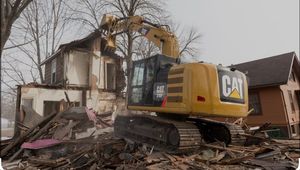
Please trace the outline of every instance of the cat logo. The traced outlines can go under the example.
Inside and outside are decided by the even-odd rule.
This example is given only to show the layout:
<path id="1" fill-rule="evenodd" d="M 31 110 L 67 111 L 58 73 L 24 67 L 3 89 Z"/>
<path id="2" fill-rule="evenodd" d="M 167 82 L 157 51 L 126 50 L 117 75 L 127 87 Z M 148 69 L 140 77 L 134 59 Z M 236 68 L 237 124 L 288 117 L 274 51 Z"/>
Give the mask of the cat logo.
<path id="1" fill-rule="evenodd" d="M 223 75 L 222 78 L 222 83 L 223 89 L 222 91 L 224 96 L 227 97 L 239 99 L 243 99 L 243 89 L 242 91 L 243 85 L 243 80 L 239 78 L 233 77 L 231 79 L 231 77 L 227 75 Z"/>
<path id="2" fill-rule="evenodd" d="M 220 92 L 220 97 L 221 101 L 229 102 L 244 103 L 244 79 L 241 73 L 239 72 L 234 72 L 223 70 L 220 69 L 219 72 Z"/>

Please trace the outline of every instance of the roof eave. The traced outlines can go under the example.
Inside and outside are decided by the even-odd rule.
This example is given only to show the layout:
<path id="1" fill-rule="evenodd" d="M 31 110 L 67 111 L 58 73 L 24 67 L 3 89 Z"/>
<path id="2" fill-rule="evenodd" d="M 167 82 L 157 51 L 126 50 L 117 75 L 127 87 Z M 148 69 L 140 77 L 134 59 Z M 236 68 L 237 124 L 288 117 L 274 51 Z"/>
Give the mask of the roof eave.
<path id="1" fill-rule="evenodd" d="M 257 85 L 253 86 L 249 86 L 249 90 L 250 89 L 265 88 L 266 87 L 278 86 L 282 85 L 287 84 L 287 81 L 283 82 L 281 82 L 269 84 Z"/>
<path id="2" fill-rule="evenodd" d="M 40 63 L 40 67 L 41 66 L 49 62 L 53 59 L 59 54 L 62 52 L 62 49 L 58 49 L 58 51 L 57 51 L 49 57 L 45 59 L 45 60 Z"/>

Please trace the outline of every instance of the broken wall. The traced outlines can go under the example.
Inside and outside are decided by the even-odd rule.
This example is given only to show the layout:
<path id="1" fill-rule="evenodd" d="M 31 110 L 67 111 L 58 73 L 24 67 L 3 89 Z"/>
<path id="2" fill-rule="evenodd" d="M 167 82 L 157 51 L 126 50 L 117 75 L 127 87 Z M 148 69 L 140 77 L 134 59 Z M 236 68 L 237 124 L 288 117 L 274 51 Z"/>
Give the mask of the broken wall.
<path id="1" fill-rule="evenodd" d="M 36 112 L 42 116 L 44 116 L 54 110 L 58 110 L 58 104 L 62 99 L 66 101 L 65 91 L 67 93 L 70 100 L 73 103 L 77 106 L 84 106 L 86 102 L 87 107 L 91 108 L 100 114 L 104 112 L 108 112 L 109 111 L 113 112 L 118 111 L 122 111 L 126 110 L 125 105 L 125 99 L 117 97 L 116 93 L 112 92 L 108 92 L 97 90 L 92 90 L 76 89 L 72 90 L 68 89 L 54 89 L 39 87 L 30 87 L 23 86 L 21 89 L 21 105 L 24 105 L 28 107 L 32 107 Z"/>
<path id="2" fill-rule="evenodd" d="M 76 90 L 72 90 L 52 89 L 44 88 L 32 87 L 23 87 L 25 86 L 21 87 L 21 105 L 25 105 L 24 104 L 28 106 L 29 105 L 24 103 L 31 101 L 32 105 L 31 107 L 39 114 L 44 117 L 44 102 L 47 101 L 59 101 L 63 99 L 66 100 L 64 92 L 66 91 L 72 103 L 73 102 L 78 102 L 82 103 L 82 91 Z"/>

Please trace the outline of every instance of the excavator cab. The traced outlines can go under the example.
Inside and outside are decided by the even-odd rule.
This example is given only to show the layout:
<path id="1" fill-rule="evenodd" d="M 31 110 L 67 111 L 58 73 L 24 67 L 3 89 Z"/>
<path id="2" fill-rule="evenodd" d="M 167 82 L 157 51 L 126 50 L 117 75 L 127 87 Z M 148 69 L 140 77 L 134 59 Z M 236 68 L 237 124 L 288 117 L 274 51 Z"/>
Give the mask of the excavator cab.
<path id="1" fill-rule="evenodd" d="M 132 76 L 131 81 L 131 88 L 129 89 L 128 104 L 130 106 L 161 106 L 165 97 L 167 93 L 167 87 L 168 73 L 171 67 L 176 64 L 176 59 L 172 58 L 159 54 L 158 54 L 151 57 L 133 62 Z"/>

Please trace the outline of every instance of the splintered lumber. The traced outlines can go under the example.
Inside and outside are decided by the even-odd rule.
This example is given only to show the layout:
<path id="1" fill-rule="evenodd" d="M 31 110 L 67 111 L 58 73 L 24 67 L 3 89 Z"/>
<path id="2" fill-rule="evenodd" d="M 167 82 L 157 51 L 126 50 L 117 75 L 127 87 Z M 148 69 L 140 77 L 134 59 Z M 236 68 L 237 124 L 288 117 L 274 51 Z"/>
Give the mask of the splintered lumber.
<path id="1" fill-rule="evenodd" d="M 33 142 L 32 141 L 37 139 L 39 137 L 50 128 L 51 124 L 57 120 L 58 119 L 59 119 L 62 114 L 67 111 L 68 110 L 60 112 L 54 115 L 56 116 L 50 120 L 47 124 L 38 131 L 39 132 L 35 134 L 29 141 L 29 142 Z"/>
<path id="2" fill-rule="evenodd" d="M 107 117 L 112 115 L 112 112 L 110 111 L 106 111 L 108 112 L 104 112 L 96 115 L 98 117 L 102 118 Z"/>
<path id="3" fill-rule="evenodd" d="M 85 107 L 72 107 L 67 111 L 69 112 L 64 113 L 61 117 L 68 120 L 88 121 L 88 117 L 85 110 Z"/>
<path id="4" fill-rule="evenodd" d="M 61 158 L 56 160 L 42 159 L 34 158 L 30 158 L 29 157 L 28 162 L 33 164 L 44 165 L 52 167 L 55 167 L 62 163 L 65 163 L 66 161 L 66 159 L 65 158 Z"/>
<path id="5" fill-rule="evenodd" d="M 175 157 L 166 153 L 163 153 L 163 155 L 171 161 L 171 163 L 179 169 L 184 170 L 186 170 L 188 167 L 182 163 L 181 165 L 180 161 L 179 163 Z"/>
<path id="6" fill-rule="evenodd" d="M 206 147 L 222 150 L 229 151 L 237 153 L 244 153 L 244 151 L 237 150 L 235 149 L 227 148 L 215 145 L 208 144 L 202 143 L 201 145 Z"/>
<path id="7" fill-rule="evenodd" d="M 250 138 L 254 138 L 259 139 L 265 141 L 266 140 L 270 140 L 268 138 L 256 136 L 248 134 L 239 134 L 237 135 L 244 136 Z"/>
<path id="8" fill-rule="evenodd" d="M 253 153 L 239 157 L 235 158 L 228 159 L 230 160 L 221 161 L 220 165 L 221 164 L 226 165 L 226 164 L 230 165 L 228 164 L 234 164 L 241 163 L 241 162 L 246 160 L 253 159 L 255 157 Z"/>
<path id="9" fill-rule="evenodd" d="M 75 122 L 70 120 L 68 125 L 64 126 L 60 128 L 57 128 L 53 135 L 54 140 L 55 139 L 62 140 L 66 135 L 70 133 L 71 129 L 76 126 L 79 122 Z"/>
<path id="10" fill-rule="evenodd" d="M 41 136 L 44 132 L 50 128 L 51 124 L 59 118 L 60 118 L 61 114 L 62 114 L 66 111 L 62 111 L 62 112 L 51 114 L 51 117 L 49 119 L 45 119 L 46 120 L 49 120 L 51 118 L 52 118 L 48 123 L 39 130 L 34 136 L 30 138 L 29 142 L 31 142 L 35 140 Z M 25 148 L 21 148 L 11 157 L 10 157 L 9 161 L 11 161 L 15 159 L 24 149 Z M 25 136 L 24 141 L 26 137 L 27 136 Z M 44 120 L 42 121 L 43 123 L 44 121 Z M 36 124 L 39 125 L 39 124 L 40 123 Z M 9 149 L 6 151 L 7 152 Z"/>
<path id="11" fill-rule="evenodd" d="M 25 111 L 25 116 L 23 121 L 22 124 L 25 125 L 25 126 L 30 128 L 34 126 L 40 122 L 43 118 L 43 117 L 38 114 L 33 108 L 22 105 L 22 109 L 24 113 Z"/>
<path id="12" fill-rule="evenodd" d="M 64 93 L 68 104 L 70 107 L 71 103 L 69 97 L 66 91 Z"/>
<path id="13" fill-rule="evenodd" d="M 43 119 L 38 123 L 34 126 L 29 129 L 23 134 L 20 134 L 22 135 L 18 137 L 13 140 L 13 142 L 8 145 L 2 150 L 1 151 L 1 157 L 4 157 L 8 152 L 10 150 L 16 146 L 17 145 L 25 141 L 30 133 L 31 133 L 37 128 L 41 125 L 48 121 L 56 115 L 56 113 L 54 113 L 49 115 Z"/>
<path id="14" fill-rule="evenodd" d="M 111 125 L 107 123 L 100 118 L 97 119 L 97 120 L 102 126 L 107 127 L 111 127 Z"/>

